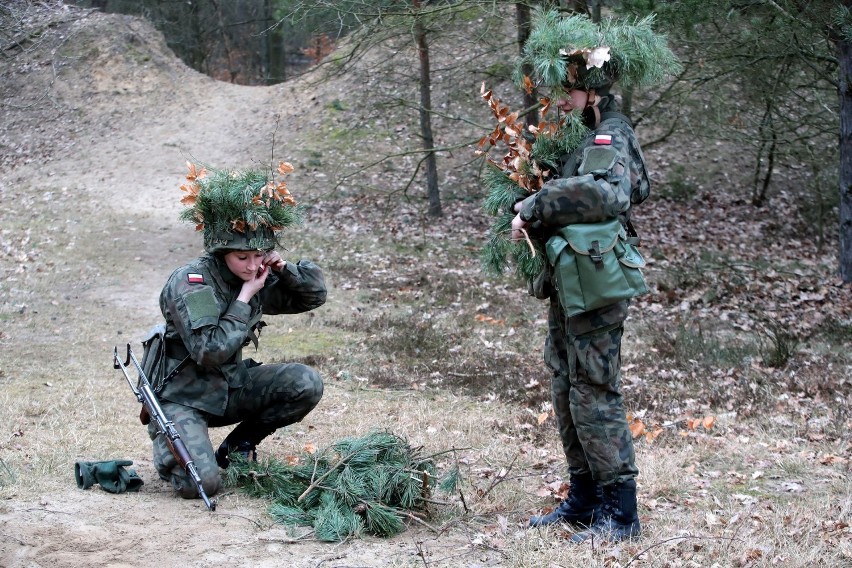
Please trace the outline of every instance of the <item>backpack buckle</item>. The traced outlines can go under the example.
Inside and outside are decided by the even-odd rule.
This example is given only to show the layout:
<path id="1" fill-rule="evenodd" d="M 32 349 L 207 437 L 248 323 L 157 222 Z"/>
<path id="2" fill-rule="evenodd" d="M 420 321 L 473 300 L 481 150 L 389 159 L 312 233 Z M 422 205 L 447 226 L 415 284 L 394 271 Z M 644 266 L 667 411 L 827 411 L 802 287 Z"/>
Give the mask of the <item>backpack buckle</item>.
<path id="1" fill-rule="evenodd" d="M 595 240 L 590 243 L 592 247 L 588 249 L 589 256 L 598 271 L 603 270 L 603 262 L 602 255 L 600 249 L 600 242 L 597 240 Z"/>

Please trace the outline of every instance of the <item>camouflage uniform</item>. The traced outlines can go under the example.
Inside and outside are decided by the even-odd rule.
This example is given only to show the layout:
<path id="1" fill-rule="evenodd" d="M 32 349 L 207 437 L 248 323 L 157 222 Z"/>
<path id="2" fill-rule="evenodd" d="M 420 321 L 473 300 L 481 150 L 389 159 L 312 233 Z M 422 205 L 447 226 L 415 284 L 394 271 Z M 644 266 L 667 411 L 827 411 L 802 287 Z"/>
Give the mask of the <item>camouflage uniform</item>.
<path id="1" fill-rule="evenodd" d="M 236 299 L 244 282 L 228 269 L 221 254 L 206 254 L 173 272 L 161 293 L 160 304 L 166 324 L 166 375 L 189 354 L 190 363 L 165 385 L 160 395 L 164 412 L 175 424 L 195 461 L 206 492 L 213 496 L 220 488 L 219 468 L 207 428 L 240 423 L 229 436 L 242 436 L 255 444 L 278 428 L 299 421 L 315 407 L 324 392 L 320 375 L 312 368 L 297 363 L 261 365 L 250 359 L 242 359 L 242 348 L 250 343 L 257 344 L 257 333 L 264 323 L 260 321 L 261 313 L 274 314 L 299 313 L 314 309 L 326 301 L 326 288 L 321 270 L 310 261 L 288 262 L 281 272 L 270 272 L 263 288 L 247 304 Z M 196 490 L 167 448 L 165 437 L 150 424 L 149 430 L 154 446 L 154 463 L 161 477 L 172 482 L 181 495 L 188 498 L 196 497 Z"/>
<path id="2" fill-rule="evenodd" d="M 637 476 L 632 439 L 626 419 L 620 387 L 620 353 L 624 322 L 627 316 L 628 304 L 623 302 L 566 318 L 547 272 L 534 285 L 531 293 L 540 299 L 549 298 L 548 330 L 544 360 L 553 373 L 552 398 L 563 448 L 572 477 L 590 478 L 602 486 L 631 480 Z M 544 241 L 557 228 L 571 223 L 600 221 L 618 215 L 625 223 L 629 220 L 630 206 L 648 197 L 649 185 L 643 157 L 634 133 L 627 119 L 613 111 L 611 98 L 607 98 L 600 126 L 591 132 L 575 151 L 563 158 L 561 176 L 546 183 L 539 192 L 525 199 L 519 214 Z"/>

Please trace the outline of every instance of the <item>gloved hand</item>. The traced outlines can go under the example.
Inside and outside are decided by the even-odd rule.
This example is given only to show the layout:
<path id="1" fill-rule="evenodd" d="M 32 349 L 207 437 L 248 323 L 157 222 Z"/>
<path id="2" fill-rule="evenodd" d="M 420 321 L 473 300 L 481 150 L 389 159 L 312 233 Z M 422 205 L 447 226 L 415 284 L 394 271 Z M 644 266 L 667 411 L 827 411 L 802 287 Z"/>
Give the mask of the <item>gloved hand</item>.
<path id="1" fill-rule="evenodd" d="M 106 491 L 113 493 L 133 492 L 138 491 L 144 482 L 138 475 L 135 470 L 126 470 L 125 467 L 134 464 L 129 460 L 110 460 L 112 461 L 80 462 L 75 462 L 75 477 L 79 488 L 86 489 L 97 483 Z"/>

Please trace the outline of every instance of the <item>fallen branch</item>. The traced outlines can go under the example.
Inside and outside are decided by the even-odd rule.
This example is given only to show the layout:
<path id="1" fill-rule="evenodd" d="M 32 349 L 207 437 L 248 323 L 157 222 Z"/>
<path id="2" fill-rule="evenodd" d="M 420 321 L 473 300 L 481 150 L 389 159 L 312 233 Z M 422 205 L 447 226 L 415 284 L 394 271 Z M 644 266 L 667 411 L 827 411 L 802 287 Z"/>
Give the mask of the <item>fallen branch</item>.
<path id="1" fill-rule="evenodd" d="M 530 249 L 533 258 L 536 256 L 536 251 L 534 246 L 529 236 L 527 231 L 523 228 L 520 228 L 520 230 L 523 234 L 526 241 Z"/>
<path id="2" fill-rule="evenodd" d="M 310 484 L 306 490 L 298 497 L 297 502 L 301 502 L 310 492 L 318 487 L 320 483 L 339 467 L 353 457 L 357 451 L 353 451 L 339 460 L 332 466 L 321 476 Z M 315 462 L 315 466 L 318 460 Z"/>
<path id="3" fill-rule="evenodd" d="M 480 499 L 484 499 L 498 484 L 506 480 L 506 477 L 511 470 L 516 460 L 517 460 L 518 454 L 516 454 L 506 470 L 506 472 L 501 475 L 499 474 L 494 478 L 489 486 L 483 493 L 480 497 Z"/>
<path id="4" fill-rule="evenodd" d="M 415 515 L 409 512 L 406 512 L 405 515 L 408 518 L 418 523 L 427 528 L 434 533 L 439 534 L 439 530 L 429 524 Z"/>

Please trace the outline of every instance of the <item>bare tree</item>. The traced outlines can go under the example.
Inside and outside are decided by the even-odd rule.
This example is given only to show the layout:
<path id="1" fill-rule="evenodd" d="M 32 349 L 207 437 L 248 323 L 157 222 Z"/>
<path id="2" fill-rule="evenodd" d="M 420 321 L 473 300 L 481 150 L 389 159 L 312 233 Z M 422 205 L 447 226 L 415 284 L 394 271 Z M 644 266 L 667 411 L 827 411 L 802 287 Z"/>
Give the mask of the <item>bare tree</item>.
<path id="1" fill-rule="evenodd" d="M 429 203 L 428 214 L 438 217 L 442 216 L 442 210 L 436 160 L 434 152 L 434 139 L 432 131 L 431 110 L 432 106 L 431 97 L 431 79 L 427 30 L 421 16 L 423 5 L 421 0 L 412 0 L 414 23 L 414 33 L 419 59 L 419 74 L 420 102 L 419 119 L 423 148 L 426 153 L 425 158 L 427 189 Z"/>
<path id="2" fill-rule="evenodd" d="M 519 52 L 522 52 L 531 31 L 531 8 L 529 3 L 525 2 L 516 2 L 517 39 Z M 533 109 L 528 112 L 525 117 L 526 126 L 537 125 L 539 121 L 539 114 L 535 107 L 537 102 L 537 96 L 535 91 L 529 92 L 524 91 L 524 106 L 528 109 Z M 524 63 L 522 73 L 527 76 L 532 76 L 532 69 L 530 63 Z"/>
<path id="3" fill-rule="evenodd" d="M 840 274 L 844 283 L 852 282 L 852 41 L 850 25 L 847 18 L 845 25 L 836 26 L 833 38 L 837 47 L 837 55 L 839 63 L 839 76 L 838 87 L 840 110 L 839 144 L 840 148 L 839 181 L 840 205 Z M 848 8 L 845 14 L 848 19 Z"/>
<path id="4" fill-rule="evenodd" d="M 852 206 L 849 189 L 852 184 L 852 157 L 849 146 L 852 135 L 852 109 L 848 84 L 850 30 L 852 26 L 848 3 L 825 0 L 768 0 L 707 2 L 703 0 L 678 0 L 655 4 L 658 25 L 676 37 L 687 62 L 687 71 L 678 87 L 690 89 L 689 100 L 697 101 L 712 112 L 702 112 L 708 119 L 694 132 L 711 140 L 725 140 L 735 143 L 753 155 L 751 203 L 758 208 L 769 203 L 778 167 L 785 164 L 797 167 L 806 160 L 806 171 L 834 172 L 839 179 L 840 195 L 840 274 L 845 282 L 852 281 Z M 623 0 L 622 8 L 643 13 L 650 4 L 644 0 Z M 801 187 L 803 202 L 814 202 L 813 190 L 821 184 L 814 182 Z M 838 122 L 840 127 L 840 142 L 838 146 Z"/>
<path id="5" fill-rule="evenodd" d="M 471 118 L 459 116 L 449 101 L 466 89 L 473 78 L 484 72 L 475 66 L 487 58 L 491 62 L 502 60 L 494 43 L 500 43 L 500 50 L 511 44 L 502 29 L 506 12 L 513 8 L 514 3 L 489 0 L 318 0 L 299 4 L 290 16 L 297 22 L 318 10 L 337 13 L 333 20 L 340 23 L 339 36 L 348 36 L 326 69 L 333 73 L 347 72 L 363 62 L 369 53 L 382 50 L 381 62 L 371 67 L 368 74 L 377 87 L 370 92 L 375 98 L 381 90 L 393 91 L 395 99 L 374 104 L 409 108 L 417 111 L 419 149 L 383 156 L 350 175 L 360 174 L 365 169 L 413 155 L 417 155 L 415 170 L 422 172 L 428 203 L 428 215 L 442 216 L 443 209 L 437 159 L 439 154 L 469 146 L 478 139 L 473 135 L 457 145 L 437 147 L 435 132 L 445 139 L 450 130 L 446 125 L 453 122 L 464 122 L 468 127 L 474 122 Z M 437 71 L 443 100 L 435 107 L 435 69 L 430 45 L 440 40 L 442 46 L 465 44 L 464 59 L 448 57 L 446 51 L 441 54 L 443 63 Z M 399 90 L 398 85 L 417 83 L 417 95 Z M 412 46 L 417 55 L 416 64 L 405 69 Z M 405 194 L 417 178 L 413 173 L 403 190 Z M 436 117 L 444 122 L 445 127 L 438 131 L 435 127 Z M 497 23 L 502 27 L 498 34 L 491 30 Z M 478 85 L 470 88 L 468 93 L 478 93 Z M 507 71 L 500 80 L 507 80 L 511 74 Z M 489 129 L 484 125 L 475 125 L 483 130 Z M 380 74 L 385 80 L 375 80 Z"/>

